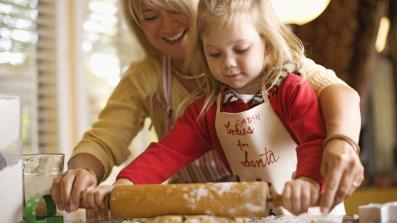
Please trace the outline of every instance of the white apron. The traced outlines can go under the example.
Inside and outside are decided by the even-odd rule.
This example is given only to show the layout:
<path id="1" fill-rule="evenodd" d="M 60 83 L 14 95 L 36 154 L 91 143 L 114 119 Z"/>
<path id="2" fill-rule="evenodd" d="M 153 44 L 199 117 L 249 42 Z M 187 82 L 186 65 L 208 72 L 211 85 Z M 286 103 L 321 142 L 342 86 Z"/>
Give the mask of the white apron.
<path id="1" fill-rule="evenodd" d="M 235 113 L 220 112 L 221 100 L 220 93 L 217 98 L 217 108 L 215 125 L 217 134 L 228 162 L 234 175 L 241 181 L 256 181 L 260 180 L 270 183 L 272 188 L 277 194 L 281 194 L 285 183 L 293 178 L 297 163 L 297 158 L 296 149 L 297 145 L 276 114 L 268 100 L 263 103 L 243 112 Z M 340 211 L 335 212 L 339 207 L 333 209 L 332 214 L 345 214 L 343 203 Z M 309 208 L 309 214 L 320 214 L 319 208 Z M 282 213 L 287 214 L 285 210 Z"/>

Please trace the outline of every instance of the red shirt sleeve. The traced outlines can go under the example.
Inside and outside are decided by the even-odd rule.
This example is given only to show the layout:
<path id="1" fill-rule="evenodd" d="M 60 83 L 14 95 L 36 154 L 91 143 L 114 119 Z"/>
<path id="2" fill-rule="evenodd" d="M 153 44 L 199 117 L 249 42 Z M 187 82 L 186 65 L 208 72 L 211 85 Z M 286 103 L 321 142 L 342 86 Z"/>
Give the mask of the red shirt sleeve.
<path id="1" fill-rule="evenodd" d="M 301 77 L 294 74 L 289 74 L 280 86 L 278 90 L 271 92 L 270 100 L 274 109 L 283 123 L 298 145 L 296 149 L 297 153 L 297 167 L 295 177 L 300 177 L 305 176 L 314 179 L 319 183 L 321 188 L 323 185 L 323 181 L 320 172 L 323 148 L 323 142 L 326 136 L 325 125 L 321 113 L 317 97 L 314 91 L 307 82 L 302 79 Z"/>
<path id="2" fill-rule="evenodd" d="M 208 134 L 205 117 L 198 119 L 198 115 L 202 107 L 203 100 L 199 99 L 187 108 L 184 113 L 176 122 L 173 128 L 157 143 L 151 143 L 147 149 L 120 172 L 116 179 L 125 178 L 136 184 L 161 183 L 163 182 L 188 163 L 194 160 L 210 150 L 210 138 Z"/>

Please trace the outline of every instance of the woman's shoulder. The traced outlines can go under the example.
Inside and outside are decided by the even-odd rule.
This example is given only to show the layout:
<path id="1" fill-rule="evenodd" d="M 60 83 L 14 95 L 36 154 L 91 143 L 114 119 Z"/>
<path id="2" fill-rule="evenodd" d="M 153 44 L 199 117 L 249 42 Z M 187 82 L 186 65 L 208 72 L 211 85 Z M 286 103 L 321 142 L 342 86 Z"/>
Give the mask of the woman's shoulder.
<path id="1" fill-rule="evenodd" d="M 130 91 L 139 92 L 144 95 L 151 94 L 158 90 L 158 84 L 160 80 L 161 71 L 157 64 L 154 61 L 147 58 L 142 59 L 131 62 L 127 69 L 123 73 L 119 85 L 122 85 Z"/>
<path id="2" fill-rule="evenodd" d="M 288 97 L 296 94 L 303 91 L 305 92 L 308 91 L 314 91 L 310 86 L 308 82 L 301 76 L 297 73 L 289 72 L 279 80 L 277 84 L 269 91 L 270 95 L 277 95 L 289 98 Z"/>
<path id="3" fill-rule="evenodd" d="M 284 82 L 285 82 L 289 84 L 301 84 L 305 81 L 303 77 L 298 73 L 294 72 L 289 72 L 286 76 L 284 80 Z"/>
<path id="4" fill-rule="evenodd" d="M 313 98 L 317 98 L 313 88 L 309 84 L 306 80 L 299 75 L 294 73 L 288 73 L 282 81 L 279 86 L 272 89 L 269 93 L 271 100 L 275 100 L 287 105 L 288 105 L 299 99 L 304 101 L 306 100 L 310 100 Z"/>
<path id="5" fill-rule="evenodd" d="M 136 78 L 136 76 L 148 77 L 153 76 L 159 76 L 161 72 L 161 66 L 158 61 L 155 60 L 149 57 L 144 57 L 144 58 L 133 61 L 129 64 L 128 69 L 124 72 L 124 76 L 132 77 Z"/>
<path id="6" fill-rule="evenodd" d="M 307 82 L 300 74 L 292 72 L 289 72 L 284 75 L 276 86 L 277 89 L 278 87 L 278 90 L 287 88 L 296 87 L 298 87 L 307 84 Z"/>

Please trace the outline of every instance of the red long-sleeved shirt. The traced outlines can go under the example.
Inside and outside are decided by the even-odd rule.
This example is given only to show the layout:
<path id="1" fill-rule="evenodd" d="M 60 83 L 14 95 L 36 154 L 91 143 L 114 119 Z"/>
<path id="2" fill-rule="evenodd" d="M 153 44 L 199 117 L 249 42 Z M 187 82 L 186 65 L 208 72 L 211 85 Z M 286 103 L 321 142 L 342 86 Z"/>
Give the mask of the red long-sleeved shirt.
<path id="1" fill-rule="evenodd" d="M 201 156 L 211 149 L 215 149 L 223 163 L 231 170 L 218 138 L 215 127 L 216 107 L 214 103 L 205 115 L 199 119 L 197 118 L 204 102 L 204 97 L 194 102 L 186 109 L 184 114 L 179 118 L 172 129 L 157 143 L 151 143 L 145 151 L 120 172 L 117 178 L 125 178 L 137 184 L 162 183 L 185 165 Z M 289 74 L 284 80 L 278 88 L 271 89 L 269 93 L 269 100 L 275 112 L 281 121 L 297 144 L 297 167 L 295 177 L 305 176 L 315 179 L 321 186 L 323 181 L 320 175 L 320 169 L 323 147 L 322 143 L 325 137 L 325 129 L 319 106 L 318 100 L 315 93 L 308 83 L 302 80 L 302 78 L 294 74 Z M 240 112 L 249 109 L 250 105 L 239 100 L 221 105 L 221 111 L 226 112 Z"/>

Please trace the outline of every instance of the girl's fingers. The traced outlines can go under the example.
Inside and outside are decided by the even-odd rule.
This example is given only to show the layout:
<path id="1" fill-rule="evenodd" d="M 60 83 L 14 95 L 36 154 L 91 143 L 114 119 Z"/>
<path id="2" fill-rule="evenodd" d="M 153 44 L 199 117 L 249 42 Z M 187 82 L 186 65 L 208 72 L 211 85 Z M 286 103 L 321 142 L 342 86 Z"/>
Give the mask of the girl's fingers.
<path id="1" fill-rule="evenodd" d="M 310 206 L 311 201 L 311 197 L 310 190 L 311 187 L 310 186 L 308 187 L 303 187 L 301 193 L 301 210 L 300 208 L 299 212 L 306 212 Z"/>
<path id="2" fill-rule="evenodd" d="M 317 206 L 319 205 L 320 193 L 320 188 L 319 186 L 317 187 L 311 187 L 310 190 L 310 207 Z"/>
<path id="3" fill-rule="evenodd" d="M 91 189 L 93 190 L 87 191 L 87 204 L 89 209 L 93 209 L 93 210 L 97 211 L 98 207 L 97 209 L 95 198 L 95 189 Z"/>
<path id="4" fill-rule="evenodd" d="M 291 182 L 289 181 L 285 183 L 284 188 L 282 195 L 283 204 L 284 208 L 288 209 L 286 210 L 291 210 L 292 206 L 291 197 Z"/>
<path id="5" fill-rule="evenodd" d="M 300 185 L 295 182 L 293 182 L 292 185 L 291 195 L 292 209 L 291 209 L 293 214 L 299 214 L 301 209 L 301 189 Z"/>
<path id="6" fill-rule="evenodd" d="M 97 207 L 101 209 L 105 209 L 104 200 L 104 195 L 99 189 L 95 195 L 95 200 Z"/>

